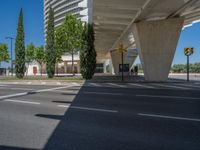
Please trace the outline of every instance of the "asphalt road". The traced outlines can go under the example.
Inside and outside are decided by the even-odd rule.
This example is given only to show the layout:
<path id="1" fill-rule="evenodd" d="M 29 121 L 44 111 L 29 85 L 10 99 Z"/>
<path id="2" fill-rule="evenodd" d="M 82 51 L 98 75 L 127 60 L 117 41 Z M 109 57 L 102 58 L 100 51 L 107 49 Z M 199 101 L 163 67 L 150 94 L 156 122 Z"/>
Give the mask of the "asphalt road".
<path id="1" fill-rule="evenodd" d="M 200 150 L 200 83 L 128 83 L 124 84 L 112 83 L 86 83 L 82 85 L 77 83 L 70 83 L 66 86 L 26 85 L 14 85 L 8 84 L 4 85 L 0 85 L 0 150 L 97 150 Z"/>

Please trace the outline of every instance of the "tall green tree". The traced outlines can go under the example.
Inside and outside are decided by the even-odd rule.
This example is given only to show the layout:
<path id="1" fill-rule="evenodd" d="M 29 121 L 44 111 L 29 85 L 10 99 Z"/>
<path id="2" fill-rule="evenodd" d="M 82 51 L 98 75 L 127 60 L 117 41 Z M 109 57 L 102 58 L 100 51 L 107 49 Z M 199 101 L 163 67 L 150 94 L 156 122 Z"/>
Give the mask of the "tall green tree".
<path id="1" fill-rule="evenodd" d="M 84 27 L 84 31 L 82 35 L 82 47 L 80 51 L 80 57 L 81 73 L 84 79 L 91 79 L 93 76 L 95 72 L 96 66 L 96 52 L 94 44 L 95 40 L 94 35 L 93 25 L 91 24 L 86 24 Z"/>
<path id="2" fill-rule="evenodd" d="M 5 44 L 0 44 L 0 65 L 1 67 L 1 62 L 9 62 L 10 56 L 9 57 L 8 46 Z"/>
<path id="3" fill-rule="evenodd" d="M 16 62 L 15 60 L 16 76 L 18 78 L 22 78 L 24 77 L 25 69 L 26 71 L 25 66 L 25 49 L 24 38 L 24 34 L 23 17 L 23 12 L 21 8 L 18 21 L 17 35 L 16 38 L 15 46 Z"/>
<path id="4" fill-rule="evenodd" d="M 65 19 L 61 26 L 57 28 L 55 33 L 56 39 L 56 43 L 59 49 L 62 49 L 62 52 L 65 53 L 70 53 L 72 56 L 72 72 L 74 75 L 74 54 L 78 52 L 79 51 L 81 46 L 82 36 L 83 29 L 82 22 L 75 17 L 76 16 L 70 15 L 66 15 Z"/>
<path id="5" fill-rule="evenodd" d="M 45 61 L 46 60 L 45 55 L 44 47 L 42 46 L 38 47 L 37 47 L 35 51 L 35 58 L 34 56 L 35 59 L 38 63 L 40 67 L 40 73 L 42 76 L 43 64 Z"/>
<path id="6" fill-rule="evenodd" d="M 59 65 L 59 63 L 61 63 L 63 60 L 62 60 L 62 55 L 63 55 L 63 53 L 61 49 L 57 48 L 57 46 L 56 46 L 55 51 L 56 51 L 56 72 L 57 72 L 57 76 L 58 76 L 58 65 Z M 57 44 L 56 44 L 57 45 Z"/>
<path id="7" fill-rule="evenodd" d="M 49 78 L 53 78 L 55 74 L 55 69 L 56 57 L 56 53 L 54 49 L 55 47 L 55 43 L 54 39 L 55 41 L 54 20 L 54 11 L 51 6 L 49 12 L 49 17 L 47 29 L 46 45 L 46 49 L 45 53 L 46 57 L 46 70 Z"/>
<path id="8" fill-rule="evenodd" d="M 31 62 L 32 63 L 35 59 L 35 52 L 36 48 L 34 44 L 33 43 L 29 43 L 31 44 L 27 45 L 25 54 L 26 66 L 27 64 L 26 71 L 26 76 L 28 74 L 28 70 Z"/>

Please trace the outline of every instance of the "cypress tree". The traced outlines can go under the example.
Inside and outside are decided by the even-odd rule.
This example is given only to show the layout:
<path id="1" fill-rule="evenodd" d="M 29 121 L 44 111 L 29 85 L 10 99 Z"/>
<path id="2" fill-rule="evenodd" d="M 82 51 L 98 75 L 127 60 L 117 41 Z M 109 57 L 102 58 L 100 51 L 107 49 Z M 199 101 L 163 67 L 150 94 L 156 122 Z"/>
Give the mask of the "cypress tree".
<path id="1" fill-rule="evenodd" d="M 82 43 L 82 47 L 80 51 L 80 57 L 81 73 L 84 79 L 92 79 L 93 76 L 95 72 L 96 66 L 96 52 L 94 44 L 95 38 L 94 39 L 94 34 L 93 25 L 91 24 L 86 24 L 84 28 L 83 35 L 82 39 L 83 39 Z"/>
<path id="2" fill-rule="evenodd" d="M 24 34 L 23 17 L 23 12 L 21 7 L 19 18 L 18 21 L 17 35 L 16 37 L 15 48 L 16 60 L 15 64 L 16 70 L 16 77 L 18 78 L 22 78 L 24 77 L 25 69 L 26 71 L 25 62 L 25 49 L 24 38 Z"/>
<path id="3" fill-rule="evenodd" d="M 47 29 L 47 33 L 46 42 L 47 43 L 46 48 L 46 70 L 49 78 L 53 78 L 55 74 L 55 69 L 56 57 L 56 53 L 54 49 L 55 47 L 55 43 L 54 39 L 55 41 L 54 25 L 54 12 L 52 8 L 50 6 L 49 17 Z"/>

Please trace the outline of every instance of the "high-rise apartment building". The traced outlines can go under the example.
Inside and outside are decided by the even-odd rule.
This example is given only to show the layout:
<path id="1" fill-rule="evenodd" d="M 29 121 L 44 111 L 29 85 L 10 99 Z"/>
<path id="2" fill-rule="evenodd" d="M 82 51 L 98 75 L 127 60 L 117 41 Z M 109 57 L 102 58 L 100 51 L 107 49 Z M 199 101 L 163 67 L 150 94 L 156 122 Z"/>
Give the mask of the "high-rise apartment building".
<path id="1" fill-rule="evenodd" d="M 54 21 L 55 27 L 57 27 L 62 24 L 67 14 L 71 14 L 77 17 L 77 19 L 79 19 L 84 22 L 91 22 L 92 17 L 90 17 L 92 12 L 92 6 L 91 8 L 92 0 L 44 0 L 44 19 L 45 35 L 46 37 L 46 31 L 48 22 L 49 10 L 50 6 L 53 8 L 54 12 Z M 71 56 L 70 54 L 66 54 L 62 56 L 63 62 L 64 63 L 59 64 L 59 73 L 71 73 L 72 70 L 71 65 L 72 64 L 71 60 Z M 80 71 L 80 63 L 79 54 L 75 54 L 74 57 L 75 62 L 74 63 L 75 67 L 74 69 L 76 73 L 79 73 Z"/>

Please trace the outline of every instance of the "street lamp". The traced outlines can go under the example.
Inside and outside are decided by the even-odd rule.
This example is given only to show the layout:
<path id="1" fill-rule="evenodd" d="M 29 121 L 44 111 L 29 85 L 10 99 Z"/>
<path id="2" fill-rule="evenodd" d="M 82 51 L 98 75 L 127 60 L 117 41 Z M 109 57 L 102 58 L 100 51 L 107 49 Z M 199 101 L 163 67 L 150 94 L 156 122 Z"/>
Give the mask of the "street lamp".
<path id="1" fill-rule="evenodd" d="M 8 38 L 11 42 L 11 46 L 10 44 L 11 48 L 10 46 L 11 50 L 11 73 L 13 77 L 13 58 L 12 49 L 12 45 L 14 38 L 12 37 L 6 37 L 7 40 Z"/>

